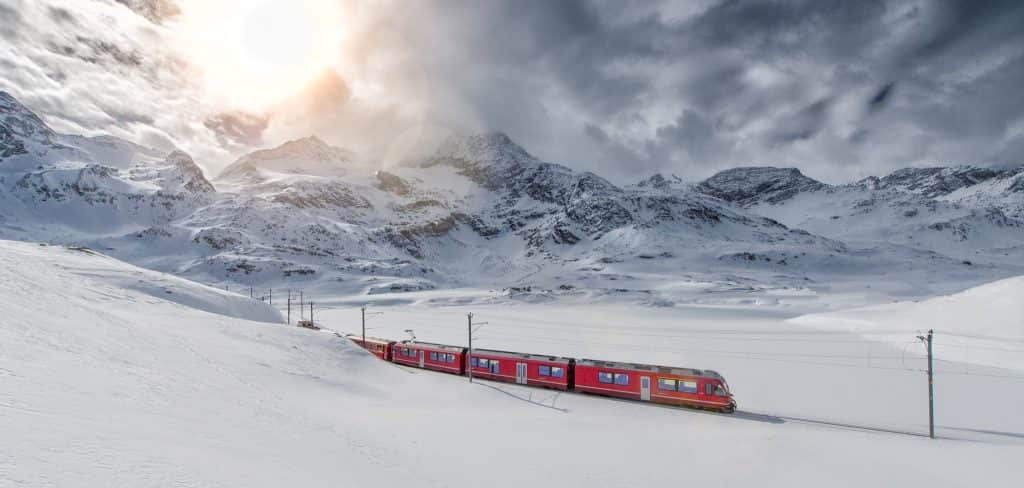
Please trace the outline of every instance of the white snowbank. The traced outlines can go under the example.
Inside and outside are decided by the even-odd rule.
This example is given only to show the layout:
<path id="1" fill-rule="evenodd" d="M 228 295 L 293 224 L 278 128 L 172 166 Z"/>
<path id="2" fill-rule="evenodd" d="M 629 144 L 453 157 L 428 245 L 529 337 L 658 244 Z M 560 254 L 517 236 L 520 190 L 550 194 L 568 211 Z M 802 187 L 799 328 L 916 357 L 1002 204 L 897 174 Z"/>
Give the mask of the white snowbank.
<path id="1" fill-rule="evenodd" d="M 70 248 L 0 240 L 0 261 L 9 266 L 6 271 L 11 275 L 6 278 L 16 282 L 17 276 L 13 271 L 15 264 L 38 266 L 29 272 L 51 272 L 51 267 L 61 270 L 60 277 L 51 277 L 53 285 L 61 287 L 73 286 L 83 289 L 112 290 L 131 290 L 161 300 L 175 303 L 191 309 L 231 317 L 263 322 L 284 323 L 284 318 L 276 308 L 251 298 L 167 274 L 136 267 L 85 248 Z"/>
<path id="2" fill-rule="evenodd" d="M 821 328 L 842 329 L 868 334 L 891 330 L 920 330 L 935 329 L 935 355 L 943 360 L 1007 368 L 1024 369 L 1024 275 L 983 285 L 958 293 L 917 302 L 904 302 L 819 314 L 811 314 L 791 319 L 791 323 Z"/>

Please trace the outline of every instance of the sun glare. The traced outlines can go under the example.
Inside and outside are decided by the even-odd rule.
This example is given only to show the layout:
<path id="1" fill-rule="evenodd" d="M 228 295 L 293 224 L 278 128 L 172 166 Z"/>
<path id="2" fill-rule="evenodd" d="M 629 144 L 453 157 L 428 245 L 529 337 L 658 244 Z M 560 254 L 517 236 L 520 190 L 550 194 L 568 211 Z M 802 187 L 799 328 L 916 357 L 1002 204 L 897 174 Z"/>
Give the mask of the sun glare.
<path id="1" fill-rule="evenodd" d="M 187 59 L 200 70 L 207 95 L 224 104 L 250 110 L 261 110 L 296 93 L 325 70 L 336 66 L 341 39 L 342 21 L 337 2 L 330 0 L 253 0 L 231 1 L 191 0 L 185 2 L 179 28 L 179 39 Z"/>

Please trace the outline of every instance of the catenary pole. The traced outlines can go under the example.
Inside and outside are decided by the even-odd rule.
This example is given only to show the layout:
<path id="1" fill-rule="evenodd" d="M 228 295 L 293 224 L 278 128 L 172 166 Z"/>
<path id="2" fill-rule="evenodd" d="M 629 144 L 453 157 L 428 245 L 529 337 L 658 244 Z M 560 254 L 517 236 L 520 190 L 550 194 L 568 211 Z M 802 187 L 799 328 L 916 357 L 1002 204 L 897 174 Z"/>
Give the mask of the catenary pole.
<path id="1" fill-rule="evenodd" d="M 934 376 L 933 365 L 933 341 L 934 329 L 929 329 L 926 336 L 920 335 L 916 337 L 925 344 L 927 351 L 927 367 L 928 389 L 929 426 L 929 438 L 935 439 L 934 426 L 934 397 L 933 380 Z"/>
<path id="2" fill-rule="evenodd" d="M 362 344 L 365 349 L 366 345 L 366 307 L 365 305 L 361 307 L 361 312 L 362 334 Z"/>
<path id="3" fill-rule="evenodd" d="M 472 342 L 473 328 L 474 326 L 479 327 L 487 324 L 489 322 L 473 322 L 473 313 L 469 313 L 467 323 L 468 345 L 468 352 L 466 358 L 466 368 L 469 380 L 471 383 L 473 378 L 472 373 L 472 353 L 473 349 Z"/>
<path id="4" fill-rule="evenodd" d="M 473 381 L 472 356 L 472 330 L 473 324 L 472 322 L 473 314 L 469 312 L 467 322 L 468 344 L 467 363 L 466 367 L 468 372 L 469 383 Z"/>
<path id="5" fill-rule="evenodd" d="M 933 330 L 929 329 L 927 337 L 928 369 L 929 408 L 929 435 L 931 439 L 935 439 L 934 410 L 933 377 Z"/>

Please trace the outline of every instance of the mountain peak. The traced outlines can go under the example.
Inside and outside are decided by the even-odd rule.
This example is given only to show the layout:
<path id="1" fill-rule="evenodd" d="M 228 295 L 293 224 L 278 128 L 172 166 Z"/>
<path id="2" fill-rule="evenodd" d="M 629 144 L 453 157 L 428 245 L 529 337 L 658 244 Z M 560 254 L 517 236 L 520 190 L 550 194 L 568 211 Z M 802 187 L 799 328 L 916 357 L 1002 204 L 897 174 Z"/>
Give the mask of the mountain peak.
<path id="1" fill-rule="evenodd" d="M 932 167 L 902 168 L 878 180 L 877 186 L 882 189 L 891 188 L 918 193 L 924 196 L 931 198 L 948 194 L 961 188 L 971 186 L 1008 173 L 1008 171 L 967 165 L 946 167 Z"/>
<path id="2" fill-rule="evenodd" d="M 652 188 L 662 190 L 670 189 L 673 185 L 682 184 L 682 179 L 675 175 L 665 176 L 660 173 L 657 173 L 652 176 L 638 183 L 637 186 L 641 188 Z"/>
<path id="3" fill-rule="evenodd" d="M 45 122 L 10 94 L 5 91 L 0 90 L 0 160 L 15 155 L 27 153 L 29 149 L 25 144 L 27 140 L 49 146 L 54 145 L 52 140 L 56 134 Z"/>
<path id="4" fill-rule="evenodd" d="M 184 188 L 194 193 L 212 193 L 216 191 L 210 182 L 206 179 L 201 168 L 195 162 L 191 156 L 183 151 L 179 150 L 174 150 L 166 156 L 165 161 L 167 163 L 177 170 L 176 174 L 180 175 L 181 183 Z"/>
<path id="5" fill-rule="evenodd" d="M 827 185 L 806 176 L 798 168 L 763 167 L 740 167 L 721 171 L 698 185 L 698 190 L 726 201 L 736 203 L 742 206 L 748 206 L 763 202 L 774 204 L 788 199 L 802 192 L 819 190 Z"/>
<path id="6" fill-rule="evenodd" d="M 513 163 L 536 159 L 523 148 L 502 132 L 486 132 L 472 135 L 453 135 L 446 139 L 440 146 L 431 159 L 456 159 L 481 163 Z"/>
<path id="7" fill-rule="evenodd" d="M 329 145 L 315 135 L 310 135 L 303 138 L 296 139 L 287 141 L 280 146 L 281 148 L 290 147 L 307 147 L 320 148 L 329 147 Z"/>
<path id="8" fill-rule="evenodd" d="M 263 172 L 318 176 L 340 176 L 346 174 L 354 159 L 354 154 L 345 149 L 331 146 L 316 136 L 312 135 L 302 138 L 288 141 L 275 148 L 258 150 L 244 156 L 221 172 L 217 179 L 240 178 L 263 180 Z"/>

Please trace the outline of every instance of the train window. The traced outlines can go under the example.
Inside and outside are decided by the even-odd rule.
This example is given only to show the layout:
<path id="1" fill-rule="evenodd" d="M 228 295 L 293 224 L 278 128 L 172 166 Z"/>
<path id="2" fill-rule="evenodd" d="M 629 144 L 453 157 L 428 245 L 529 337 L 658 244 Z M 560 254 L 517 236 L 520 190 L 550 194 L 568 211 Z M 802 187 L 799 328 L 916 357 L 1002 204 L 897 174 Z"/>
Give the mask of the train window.
<path id="1" fill-rule="evenodd" d="M 478 365 L 478 358 L 474 357 L 470 357 L 470 366 L 473 367 L 477 367 Z"/>
<path id="2" fill-rule="evenodd" d="M 614 383 L 617 385 L 628 385 L 629 383 L 629 376 L 626 374 L 618 374 L 618 373 L 614 375 Z"/>
<path id="3" fill-rule="evenodd" d="M 479 361 L 478 366 L 482 368 L 489 368 L 489 360 L 487 359 L 479 359 Z"/>
<path id="4" fill-rule="evenodd" d="M 564 377 L 564 368 L 560 367 L 552 367 L 551 370 L 551 376 L 556 378 L 560 378 Z"/>
<path id="5" fill-rule="evenodd" d="M 678 391 L 686 393 L 698 393 L 697 381 L 679 380 L 678 383 Z"/>
<path id="6" fill-rule="evenodd" d="M 431 361 L 437 361 L 438 359 L 438 353 L 436 352 L 430 352 L 429 356 Z"/>
<path id="7" fill-rule="evenodd" d="M 677 381 L 674 379 L 658 378 L 658 389 L 665 391 L 677 391 Z"/>
<path id="8" fill-rule="evenodd" d="M 541 365 L 538 368 L 538 372 L 540 376 L 551 376 L 551 366 Z"/>
<path id="9" fill-rule="evenodd" d="M 722 385 L 718 384 L 717 383 L 714 387 L 714 395 L 716 396 L 720 396 L 724 397 L 729 395 L 727 393 L 725 390 Z"/>
<path id="10" fill-rule="evenodd" d="M 455 361 L 455 356 L 456 355 L 448 353 L 450 354 L 447 354 L 446 361 L 448 363 L 454 363 Z"/>
<path id="11" fill-rule="evenodd" d="M 712 391 L 713 385 L 710 383 L 706 383 L 705 386 L 705 394 L 708 395 L 712 395 Z"/>
<path id="12" fill-rule="evenodd" d="M 492 360 L 491 359 L 490 364 L 491 370 L 490 368 L 491 373 L 495 374 L 499 374 L 500 362 L 496 360 Z"/>
<path id="13" fill-rule="evenodd" d="M 601 383 L 608 383 L 610 384 L 614 382 L 612 373 L 602 372 L 598 372 L 598 381 Z"/>

